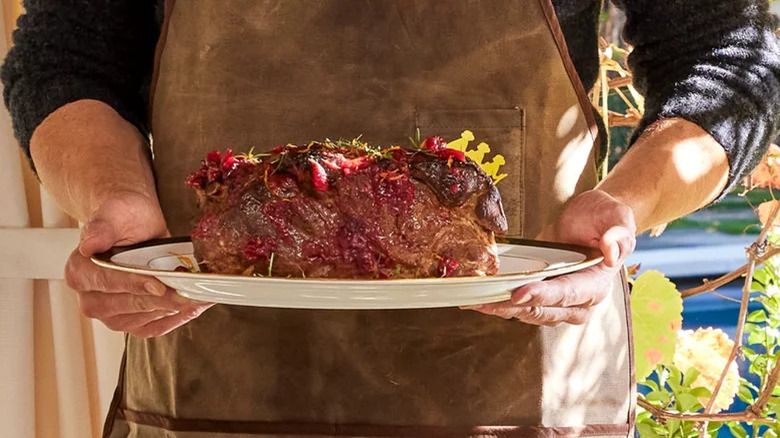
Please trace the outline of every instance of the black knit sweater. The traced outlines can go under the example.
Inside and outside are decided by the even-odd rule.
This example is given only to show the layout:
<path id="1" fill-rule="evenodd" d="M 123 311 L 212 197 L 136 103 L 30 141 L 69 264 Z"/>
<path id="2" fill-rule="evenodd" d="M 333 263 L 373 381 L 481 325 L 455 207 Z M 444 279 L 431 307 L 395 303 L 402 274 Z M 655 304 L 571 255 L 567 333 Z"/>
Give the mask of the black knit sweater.
<path id="1" fill-rule="evenodd" d="M 776 132 L 780 110 L 780 50 L 774 32 L 776 20 L 768 11 L 767 0 L 614 0 L 627 14 L 625 39 L 635 47 L 629 61 L 639 90 L 645 95 L 646 114 L 634 136 L 634 140 L 647 125 L 661 118 L 680 117 L 692 121 L 710 133 L 726 149 L 731 169 L 730 188 L 753 167 Z M 25 0 L 26 13 L 19 20 L 14 42 L 0 74 L 4 87 L 4 98 L 13 118 L 16 135 L 23 149 L 29 154 L 29 140 L 34 130 L 47 115 L 64 104 L 80 99 L 96 99 L 107 103 L 143 131 L 147 131 L 147 99 L 155 46 L 159 32 L 162 0 Z M 574 64 L 585 87 L 589 89 L 595 81 L 598 69 L 597 30 L 600 0 L 553 0 Z"/>

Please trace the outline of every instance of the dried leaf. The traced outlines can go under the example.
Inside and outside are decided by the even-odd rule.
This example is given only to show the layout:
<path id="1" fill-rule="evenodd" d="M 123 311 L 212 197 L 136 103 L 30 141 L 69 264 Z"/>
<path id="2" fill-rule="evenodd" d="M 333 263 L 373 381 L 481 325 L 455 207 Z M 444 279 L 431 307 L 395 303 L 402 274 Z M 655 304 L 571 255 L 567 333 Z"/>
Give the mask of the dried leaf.
<path id="1" fill-rule="evenodd" d="M 767 201 L 762 203 L 757 207 L 757 211 L 760 223 L 765 226 L 772 212 L 775 207 L 780 201 L 776 200 L 771 201 Z M 778 217 L 775 220 L 774 226 L 778 226 Z"/>
<path id="2" fill-rule="evenodd" d="M 634 264 L 636 265 L 631 265 L 626 267 L 626 272 L 628 276 L 632 276 L 636 275 L 641 268 L 641 264 Z"/>
<path id="3" fill-rule="evenodd" d="M 751 175 L 752 183 L 753 187 L 763 188 L 765 187 L 780 188 L 780 146 L 772 144 L 763 158 Z"/>
<path id="4" fill-rule="evenodd" d="M 668 224 L 664 223 L 665 224 L 658 225 L 650 229 L 650 237 L 657 237 L 661 235 L 665 230 Z"/>

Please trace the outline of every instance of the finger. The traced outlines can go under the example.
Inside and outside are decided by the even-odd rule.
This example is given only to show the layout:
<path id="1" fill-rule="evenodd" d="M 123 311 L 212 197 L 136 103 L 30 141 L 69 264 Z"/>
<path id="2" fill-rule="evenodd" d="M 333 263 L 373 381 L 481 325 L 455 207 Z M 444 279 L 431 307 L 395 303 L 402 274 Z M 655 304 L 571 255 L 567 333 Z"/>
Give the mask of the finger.
<path id="1" fill-rule="evenodd" d="M 67 262 L 65 270 L 65 278 L 69 287 L 78 291 L 98 291 L 112 293 L 129 293 L 143 295 L 152 295 L 161 296 L 166 293 L 167 286 L 155 278 L 136 274 L 131 274 L 102 268 L 96 265 L 89 259 L 85 257 L 78 251 L 74 251 Z"/>
<path id="2" fill-rule="evenodd" d="M 129 332 L 147 324 L 168 316 L 175 315 L 178 311 L 168 310 L 156 310 L 149 312 L 125 314 L 121 314 L 106 318 L 102 320 L 103 324 L 110 329 L 116 331 Z"/>
<path id="3" fill-rule="evenodd" d="M 97 253 L 106 251 L 115 245 L 120 239 L 117 231 L 111 223 L 105 220 L 100 219 L 96 219 L 90 221 L 83 229 L 80 243 L 78 248 L 81 255 L 88 258 Z"/>
<path id="4" fill-rule="evenodd" d="M 508 302 L 489 304 L 480 306 L 476 310 L 479 312 L 500 317 L 506 319 L 517 319 L 524 323 L 537 325 L 554 326 L 564 323 L 578 325 L 586 323 L 591 317 L 593 310 L 592 308 L 561 308 L 533 307 L 515 306 Z"/>
<path id="5" fill-rule="evenodd" d="M 115 293 L 109 294 L 101 292 L 79 292 L 78 297 L 81 312 L 88 317 L 103 320 L 118 315 L 127 314 L 144 313 L 159 310 L 178 312 L 186 309 L 189 304 L 186 299 L 179 297 L 176 292 L 171 289 L 162 297 L 124 293 Z"/>
<path id="6" fill-rule="evenodd" d="M 602 301 L 609 291 L 616 272 L 616 268 L 610 268 L 604 262 L 594 266 L 577 272 L 556 277 L 542 281 L 527 284 L 513 291 L 509 302 L 515 306 L 536 307 L 589 307 L 597 304 Z"/>
<path id="7" fill-rule="evenodd" d="M 209 308 L 213 306 L 213 303 L 202 303 L 198 302 L 192 305 L 187 309 L 180 312 L 175 315 L 170 316 L 159 319 L 131 331 L 130 333 L 137 337 L 144 338 L 162 336 L 169 333 L 175 329 L 198 317 Z"/>
<path id="8" fill-rule="evenodd" d="M 632 253 L 635 242 L 634 234 L 625 226 L 613 226 L 604 233 L 599 242 L 599 247 L 604 257 L 604 261 L 608 267 L 616 267 L 620 265 L 626 257 Z"/>

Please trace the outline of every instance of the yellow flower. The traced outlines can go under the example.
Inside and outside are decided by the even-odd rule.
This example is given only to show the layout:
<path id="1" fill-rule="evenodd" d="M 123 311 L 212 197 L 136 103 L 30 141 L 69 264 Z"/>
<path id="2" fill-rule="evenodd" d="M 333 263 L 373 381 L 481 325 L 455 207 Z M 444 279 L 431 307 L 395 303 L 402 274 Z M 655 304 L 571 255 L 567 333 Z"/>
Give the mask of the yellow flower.
<path id="1" fill-rule="evenodd" d="M 713 391 L 725 366 L 729 355 L 734 344 L 722 330 L 710 328 L 700 328 L 695 331 L 687 330 L 682 330 L 678 332 L 675 355 L 673 361 L 674 365 L 683 372 L 692 367 L 701 372 L 691 387 L 704 387 Z M 735 361 L 730 364 L 728 373 L 714 404 L 714 412 L 719 412 L 726 409 L 732 404 L 739 388 L 739 371 Z M 705 397 L 699 400 L 705 407 L 710 399 Z"/>

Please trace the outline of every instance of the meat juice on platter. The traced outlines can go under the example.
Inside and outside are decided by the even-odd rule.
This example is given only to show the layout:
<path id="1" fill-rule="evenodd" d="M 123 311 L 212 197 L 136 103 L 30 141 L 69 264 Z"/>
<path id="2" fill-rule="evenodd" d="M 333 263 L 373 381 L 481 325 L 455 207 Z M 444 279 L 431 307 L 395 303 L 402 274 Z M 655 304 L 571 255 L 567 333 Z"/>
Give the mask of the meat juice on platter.
<path id="1" fill-rule="evenodd" d="M 202 215 L 191 234 L 195 255 L 202 271 L 224 274 L 283 277 L 383 279 L 495 275 L 498 270 L 498 257 L 494 235 L 506 233 L 507 225 L 499 193 L 488 175 L 460 151 L 448 148 L 442 137 L 429 137 L 414 148 L 391 147 L 379 149 L 357 140 L 281 146 L 264 155 L 233 155 L 231 150 L 209 152 L 201 168 L 188 177 L 187 184 L 195 190 Z"/>

